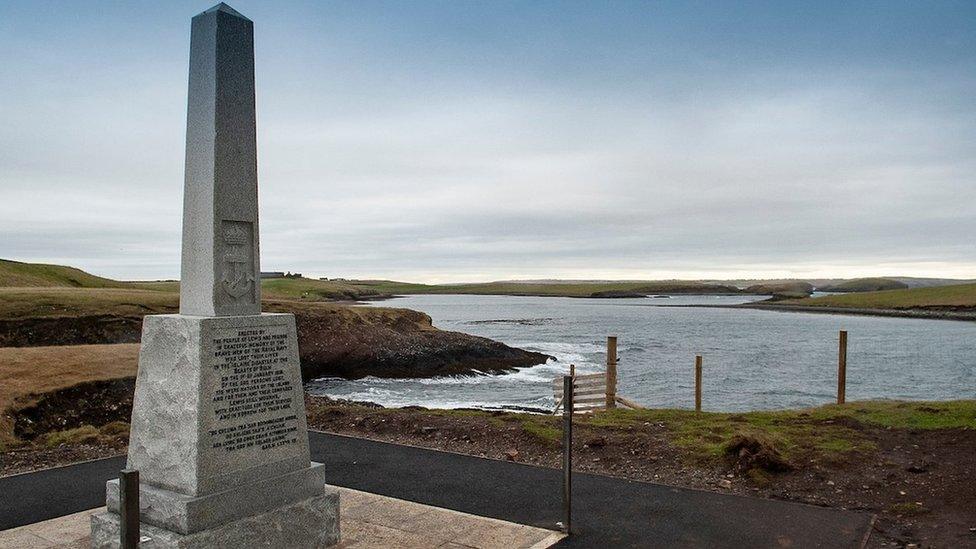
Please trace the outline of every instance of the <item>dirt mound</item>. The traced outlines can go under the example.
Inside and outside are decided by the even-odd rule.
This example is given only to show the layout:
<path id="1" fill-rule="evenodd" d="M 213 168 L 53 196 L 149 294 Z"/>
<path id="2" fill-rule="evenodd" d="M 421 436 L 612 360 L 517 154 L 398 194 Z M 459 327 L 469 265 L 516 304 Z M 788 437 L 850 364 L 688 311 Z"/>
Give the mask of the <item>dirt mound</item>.
<path id="1" fill-rule="evenodd" d="M 792 470 L 792 466 L 781 454 L 771 439 L 756 433 L 735 433 L 724 447 L 725 455 L 731 460 L 733 467 L 741 471 L 746 471 L 757 469 L 772 472 L 780 472 Z"/>

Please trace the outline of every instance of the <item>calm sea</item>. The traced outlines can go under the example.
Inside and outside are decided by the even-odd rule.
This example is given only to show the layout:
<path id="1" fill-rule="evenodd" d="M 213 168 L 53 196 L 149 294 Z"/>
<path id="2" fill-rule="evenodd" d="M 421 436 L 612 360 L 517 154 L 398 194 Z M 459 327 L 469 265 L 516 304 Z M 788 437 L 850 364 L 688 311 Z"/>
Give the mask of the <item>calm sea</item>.
<path id="1" fill-rule="evenodd" d="M 976 398 L 976 323 L 949 321 L 762 311 L 758 310 L 664 306 L 684 304 L 734 304 L 756 299 L 742 296 L 675 296 L 665 299 L 597 299 L 448 295 L 402 297 L 375 306 L 410 308 L 429 314 L 438 328 L 488 337 L 514 346 L 555 356 L 557 360 L 502 375 L 405 380 L 368 378 L 354 381 L 324 378 L 308 383 L 310 393 L 376 402 L 386 406 L 473 407 L 494 409 L 549 408 L 554 406 L 550 380 L 567 373 L 572 363 L 580 374 L 604 371 L 606 335 L 619 337 L 618 393 L 648 407 L 693 408 L 694 356 L 704 355 L 703 407 L 707 410 L 728 411 L 804 407 L 831 402 L 836 396 L 837 330 L 849 331 L 847 400 L 882 398 L 930 400 Z"/>

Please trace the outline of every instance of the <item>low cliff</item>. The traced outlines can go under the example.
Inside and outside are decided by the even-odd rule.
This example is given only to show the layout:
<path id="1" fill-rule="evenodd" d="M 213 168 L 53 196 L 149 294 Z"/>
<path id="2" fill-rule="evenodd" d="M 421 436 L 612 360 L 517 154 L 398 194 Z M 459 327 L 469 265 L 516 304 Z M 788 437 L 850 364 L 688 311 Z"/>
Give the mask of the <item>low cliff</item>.
<path id="1" fill-rule="evenodd" d="M 405 309 L 350 306 L 332 303 L 279 300 L 264 301 L 264 311 L 296 314 L 304 379 L 327 376 L 357 378 L 371 375 L 381 377 L 427 377 L 485 372 L 499 373 L 521 367 L 544 363 L 549 357 L 541 354 L 520 350 L 489 339 L 436 329 L 427 314 Z M 0 314 L 0 347 L 26 347 L 134 343 L 140 340 L 142 315 L 177 312 L 178 299 L 158 299 L 159 292 L 141 292 L 125 290 L 60 289 L 56 291 L 32 290 L 29 299 L 22 294 L 19 301 L 29 301 L 31 306 L 9 307 L 5 314 Z M 7 304 L 20 303 L 12 298 Z M 141 299 L 148 296 L 156 300 Z"/>

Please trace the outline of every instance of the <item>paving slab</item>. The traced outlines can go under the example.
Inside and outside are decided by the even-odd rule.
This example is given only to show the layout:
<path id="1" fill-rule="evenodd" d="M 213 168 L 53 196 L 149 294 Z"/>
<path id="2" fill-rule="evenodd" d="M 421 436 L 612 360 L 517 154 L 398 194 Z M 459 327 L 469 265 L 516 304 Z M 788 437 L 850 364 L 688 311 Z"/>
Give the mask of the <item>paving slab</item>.
<path id="1" fill-rule="evenodd" d="M 355 502 L 349 512 L 344 512 L 339 520 L 343 538 L 337 549 L 393 547 L 412 549 L 439 547 L 461 547 L 469 549 L 544 549 L 558 542 L 564 535 L 557 532 L 420 504 L 348 489 L 339 488 L 341 499 Z M 72 549 L 90 546 L 90 516 L 102 512 L 105 508 L 96 508 L 0 532 L 0 549 Z"/>
<path id="2" fill-rule="evenodd" d="M 714 493 L 587 474 L 574 475 L 574 534 L 558 543 L 559 547 L 700 547 L 719 548 L 806 547 L 859 548 L 870 531 L 871 514 L 787 502 Z M 552 530 L 561 519 L 561 474 L 558 470 L 329 434 L 309 432 L 312 459 L 325 464 L 326 483 L 431 506 Z M 125 465 L 121 456 L 0 479 L 0 528 L 10 528 L 100 506 L 104 500 L 104 482 Z M 421 514 L 409 520 L 422 521 Z"/>

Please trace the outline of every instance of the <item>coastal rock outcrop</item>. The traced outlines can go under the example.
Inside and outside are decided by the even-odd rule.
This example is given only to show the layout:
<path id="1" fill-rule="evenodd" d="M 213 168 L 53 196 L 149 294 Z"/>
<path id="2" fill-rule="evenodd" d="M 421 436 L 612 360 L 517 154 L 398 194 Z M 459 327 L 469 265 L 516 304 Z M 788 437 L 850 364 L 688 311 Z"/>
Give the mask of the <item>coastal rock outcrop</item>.
<path id="1" fill-rule="evenodd" d="M 511 347 L 497 341 L 457 332 L 442 331 L 434 327 L 429 316 L 420 312 L 404 309 L 350 306 L 320 302 L 280 301 L 264 301 L 264 311 L 296 314 L 303 380 L 329 376 L 355 378 L 366 376 L 416 378 L 484 373 L 501 373 L 521 367 L 543 364 L 552 357 Z M 142 320 L 140 315 L 67 315 L 59 316 L 0 319 L 0 347 L 20 347 L 136 343 L 140 341 Z M 176 312 L 165 310 L 152 312 Z"/>
<path id="2" fill-rule="evenodd" d="M 409 378 L 482 373 L 501 373 L 515 369 L 544 363 L 552 357 L 511 347 L 493 340 L 456 332 L 443 331 L 433 327 L 431 318 L 423 313 L 405 309 L 339 306 L 280 302 L 267 304 L 266 311 L 296 313 L 303 379 L 310 379 L 326 376 L 333 376 L 353 379 L 369 376 L 392 378 Z"/>

